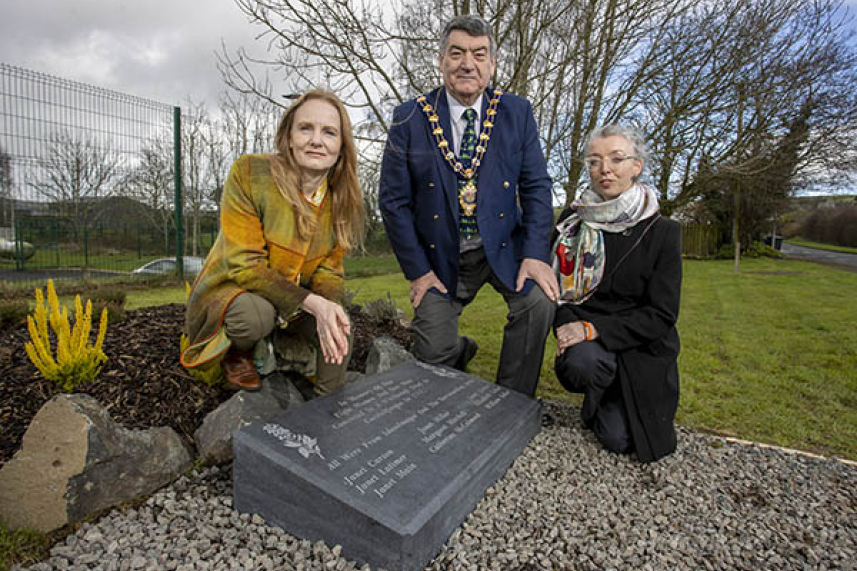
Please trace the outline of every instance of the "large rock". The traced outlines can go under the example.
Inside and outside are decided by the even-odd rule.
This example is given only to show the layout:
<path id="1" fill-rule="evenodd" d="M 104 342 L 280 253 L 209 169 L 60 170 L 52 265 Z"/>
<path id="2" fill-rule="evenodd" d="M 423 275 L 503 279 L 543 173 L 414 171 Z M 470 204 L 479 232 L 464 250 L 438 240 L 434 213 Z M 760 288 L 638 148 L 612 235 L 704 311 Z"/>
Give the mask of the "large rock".
<path id="1" fill-rule="evenodd" d="M 47 532 L 134 498 L 151 493 L 171 481 L 192 465 L 192 457 L 181 438 L 171 428 L 163 427 L 146 430 L 129 430 L 116 424 L 104 408 L 91 396 L 74 394 L 57 396 L 44 405 L 36 415 L 24 436 L 21 449 L 0 471 L 0 519 L 12 528 L 28 527 Z"/>
<path id="2" fill-rule="evenodd" d="M 257 421 L 266 419 L 293 405 L 304 402 L 304 398 L 288 377 L 281 372 L 276 372 L 263 378 L 263 388 L 256 392 L 240 391 L 206 416 L 200 428 L 195 432 L 194 437 L 199 458 L 209 464 L 222 464 L 232 460 L 232 432 Z"/>
<path id="3" fill-rule="evenodd" d="M 299 337 L 286 335 L 284 330 L 277 328 L 271 337 L 273 352 L 276 359 L 276 369 L 283 371 L 294 372 L 308 378 L 316 375 L 317 351 L 316 347 L 306 339 Z"/>
<path id="4" fill-rule="evenodd" d="M 401 364 L 407 363 L 415 360 L 414 356 L 403 348 L 398 342 L 391 338 L 386 336 L 375 338 L 367 356 L 365 372 L 367 376 L 381 373 Z"/>

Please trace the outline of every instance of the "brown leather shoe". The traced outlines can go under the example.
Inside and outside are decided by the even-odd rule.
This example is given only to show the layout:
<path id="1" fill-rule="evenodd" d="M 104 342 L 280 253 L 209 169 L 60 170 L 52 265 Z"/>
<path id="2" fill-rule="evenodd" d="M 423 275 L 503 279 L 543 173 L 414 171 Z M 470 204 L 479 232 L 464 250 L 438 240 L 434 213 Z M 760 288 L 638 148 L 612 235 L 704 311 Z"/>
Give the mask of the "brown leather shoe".
<path id="1" fill-rule="evenodd" d="M 234 349 L 230 349 L 227 353 L 221 363 L 229 388 L 236 390 L 257 391 L 262 388 L 261 380 L 252 359 L 252 353 L 249 351 L 241 351 Z"/>

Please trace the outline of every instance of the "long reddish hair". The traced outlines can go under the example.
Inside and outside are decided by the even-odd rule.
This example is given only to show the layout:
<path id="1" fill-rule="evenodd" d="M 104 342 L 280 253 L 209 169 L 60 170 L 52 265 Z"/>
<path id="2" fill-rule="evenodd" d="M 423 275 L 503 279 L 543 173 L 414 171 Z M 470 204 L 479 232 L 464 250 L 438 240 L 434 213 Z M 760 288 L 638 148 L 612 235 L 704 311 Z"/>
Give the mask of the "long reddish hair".
<path id="1" fill-rule="evenodd" d="M 357 152 L 349 116 L 342 101 L 332 92 L 321 90 L 312 90 L 302 95 L 288 108 L 279 125 L 275 139 L 276 153 L 271 155 L 272 174 L 281 192 L 295 210 L 298 234 L 303 239 L 309 239 L 318 223 L 312 209 L 301 196 L 300 182 L 301 168 L 296 162 L 289 146 L 289 139 L 296 112 L 305 102 L 316 99 L 328 102 L 338 110 L 341 123 L 341 146 L 338 159 L 328 174 L 328 190 L 332 203 L 332 216 L 335 239 L 346 251 L 363 244 L 364 231 L 364 207 L 357 171 Z"/>

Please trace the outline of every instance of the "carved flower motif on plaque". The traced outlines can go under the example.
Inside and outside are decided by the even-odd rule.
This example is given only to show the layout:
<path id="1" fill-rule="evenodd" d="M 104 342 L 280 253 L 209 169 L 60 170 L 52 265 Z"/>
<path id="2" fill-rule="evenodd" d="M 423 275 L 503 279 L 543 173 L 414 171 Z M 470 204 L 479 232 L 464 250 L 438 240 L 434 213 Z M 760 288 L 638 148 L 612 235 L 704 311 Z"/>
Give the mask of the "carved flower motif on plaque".
<path id="1" fill-rule="evenodd" d="M 310 455 L 316 454 L 323 460 L 325 459 L 320 450 L 317 444 L 317 439 L 306 435 L 296 434 L 278 424 L 267 423 L 263 428 L 264 431 L 282 442 L 285 447 L 292 448 L 296 448 L 299 453 L 305 458 L 309 458 Z"/>

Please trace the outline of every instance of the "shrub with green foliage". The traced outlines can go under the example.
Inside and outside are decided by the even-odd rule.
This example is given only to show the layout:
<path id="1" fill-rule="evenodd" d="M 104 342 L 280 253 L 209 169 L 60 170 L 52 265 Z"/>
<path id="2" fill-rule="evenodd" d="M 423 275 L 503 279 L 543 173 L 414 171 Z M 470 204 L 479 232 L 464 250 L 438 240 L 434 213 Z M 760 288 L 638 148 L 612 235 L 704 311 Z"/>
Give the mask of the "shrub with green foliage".
<path id="1" fill-rule="evenodd" d="M 0 327 L 16 326 L 24 322 L 29 312 L 29 306 L 27 301 L 22 299 L 0 299 Z"/>
<path id="2" fill-rule="evenodd" d="M 775 249 L 758 241 L 754 241 L 744 248 L 741 253 L 742 257 L 755 259 L 765 257 L 777 259 L 786 258 L 782 253 Z M 734 256 L 734 245 L 730 244 L 724 244 L 713 257 L 715 259 L 732 259 Z"/>
<path id="3" fill-rule="evenodd" d="M 373 323 L 378 324 L 387 323 L 399 319 L 400 312 L 391 296 L 389 290 L 387 293 L 387 299 L 380 298 L 366 303 L 363 309 L 363 311 Z"/>
<path id="4" fill-rule="evenodd" d="M 93 310 L 93 314 L 100 315 L 102 311 L 107 311 L 107 320 L 108 324 L 112 324 L 120 322 L 124 320 L 126 316 L 126 311 L 123 304 L 101 300 L 96 301 L 94 299 L 92 303 Z"/>
<path id="5" fill-rule="evenodd" d="M 108 324 L 112 324 L 123 321 L 126 316 L 125 303 L 127 296 L 127 292 L 123 287 L 109 286 L 99 287 L 92 292 L 91 300 L 93 304 L 93 313 L 99 315 L 103 310 L 107 310 L 107 318 Z"/>
<path id="6" fill-rule="evenodd" d="M 102 301 L 121 306 L 124 306 L 127 296 L 127 291 L 123 288 L 112 286 L 106 286 L 102 287 L 99 287 L 92 292 L 91 299 L 94 302 Z"/>

